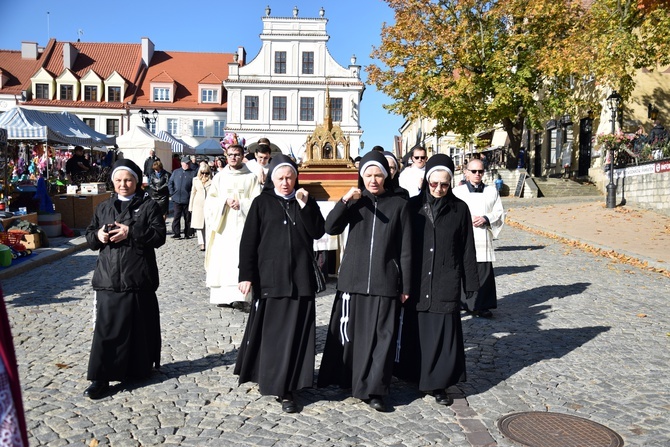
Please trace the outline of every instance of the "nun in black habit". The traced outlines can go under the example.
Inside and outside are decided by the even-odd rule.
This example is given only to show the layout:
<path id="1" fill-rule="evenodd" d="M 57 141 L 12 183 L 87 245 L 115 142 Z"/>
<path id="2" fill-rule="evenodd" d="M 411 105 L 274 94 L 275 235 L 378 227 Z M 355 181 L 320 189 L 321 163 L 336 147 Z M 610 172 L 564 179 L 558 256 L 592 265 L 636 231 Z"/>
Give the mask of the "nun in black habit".
<path id="1" fill-rule="evenodd" d="M 381 152 L 371 151 L 361 159 L 359 171 L 359 188 L 352 188 L 334 207 L 326 219 L 326 233 L 339 234 L 349 228 L 347 244 L 338 274 L 337 294 L 334 302 L 317 385 L 323 387 L 333 384 L 352 389 L 352 395 L 367 402 L 377 411 L 386 411 L 383 396 L 389 394 L 395 348 L 397 313 L 400 302 L 406 300 L 410 291 L 411 233 L 407 200 L 395 194 L 387 160 Z"/>
<path id="2" fill-rule="evenodd" d="M 412 218 L 413 236 L 412 242 L 413 254 L 412 284 L 410 298 L 402 307 L 396 358 L 395 375 L 404 379 L 417 382 L 420 390 L 432 394 L 439 405 L 449 405 L 452 401 L 445 390 L 466 378 L 464 345 L 460 314 L 461 283 L 469 295 L 478 289 L 479 283 L 471 217 L 467 204 L 453 195 L 452 186 L 454 163 L 448 155 L 436 154 L 428 160 L 420 194 L 410 200 L 410 213 Z"/>
<path id="3" fill-rule="evenodd" d="M 315 302 L 316 280 L 313 265 L 313 241 L 324 235 L 324 221 L 316 200 L 298 185 L 298 167 L 289 157 L 278 155 L 271 159 L 268 178 L 260 195 L 252 202 L 241 238 L 239 264 L 239 289 L 244 295 L 253 289 L 253 302 L 234 371 L 239 377 L 240 384 L 250 381 L 258 383 L 260 394 L 278 396 L 286 413 L 297 412 L 293 391 L 313 386 L 315 355 Z"/>
<path id="4" fill-rule="evenodd" d="M 155 293 L 159 286 L 159 274 L 154 250 L 165 243 L 166 229 L 161 208 L 141 187 L 142 171 L 132 160 L 122 159 L 113 164 L 111 178 L 116 194 L 97 206 L 91 222 L 86 231 L 86 240 L 90 249 L 100 251 L 91 284 L 96 294 L 96 318 L 88 369 L 88 379 L 93 381 L 83 394 L 92 399 L 103 397 L 109 389 L 109 381 L 121 381 L 131 378 L 145 378 L 151 374 L 152 368 L 160 365 L 161 338 L 158 301 Z"/>

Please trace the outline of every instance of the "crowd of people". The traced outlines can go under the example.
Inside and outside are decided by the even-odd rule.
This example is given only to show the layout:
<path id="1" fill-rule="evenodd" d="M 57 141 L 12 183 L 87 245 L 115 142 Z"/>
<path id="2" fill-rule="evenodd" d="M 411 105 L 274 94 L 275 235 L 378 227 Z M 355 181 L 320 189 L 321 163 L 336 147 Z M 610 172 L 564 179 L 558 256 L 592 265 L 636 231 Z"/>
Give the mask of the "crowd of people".
<path id="1" fill-rule="evenodd" d="M 284 412 L 298 412 L 295 393 L 304 388 L 338 385 L 379 411 L 385 411 L 393 375 L 416 383 L 420 391 L 433 395 L 437 404 L 448 405 L 452 402 L 446 390 L 466 378 L 461 312 L 488 319 L 497 306 L 493 243 L 504 223 L 504 212 L 497 187 L 483 184 L 484 162 L 475 158 L 467 163 L 467 182 L 454 188 L 455 162 L 442 153 L 430 157 L 420 145 L 411 150 L 411 164 L 403 169 L 395 155 L 377 146 L 358 161 L 358 184 L 345 193 L 324 219 L 317 201 L 299 183 L 299 166 L 289 156 L 271 153 L 269 141 L 260 141 L 253 160 L 245 159 L 245 147 L 233 144 L 225 148 L 225 161 L 195 164 L 187 155 L 169 176 L 158 159 L 147 159 L 143 171 L 130 160 L 118 160 L 111 171 L 116 195 L 98 206 L 86 234 L 89 247 L 100 252 L 92 283 L 96 293 L 96 320 L 87 378 L 92 382 L 84 394 L 93 399 L 109 394 L 109 382 L 148 375 L 160 365 L 160 327 L 157 296 L 158 278 L 155 250 L 166 242 L 167 197 L 173 202 L 172 238 L 181 239 L 197 236 L 197 249 L 205 251 L 204 265 L 211 303 L 221 307 L 233 307 L 249 313 L 234 372 L 241 382 L 257 382 L 261 394 L 276 396 Z M 314 242 L 325 234 L 336 235 L 346 232 L 347 238 L 337 277 L 336 289 L 318 380 L 314 384 L 317 281 Z M 141 188 L 143 175 L 147 184 L 147 193 Z"/>

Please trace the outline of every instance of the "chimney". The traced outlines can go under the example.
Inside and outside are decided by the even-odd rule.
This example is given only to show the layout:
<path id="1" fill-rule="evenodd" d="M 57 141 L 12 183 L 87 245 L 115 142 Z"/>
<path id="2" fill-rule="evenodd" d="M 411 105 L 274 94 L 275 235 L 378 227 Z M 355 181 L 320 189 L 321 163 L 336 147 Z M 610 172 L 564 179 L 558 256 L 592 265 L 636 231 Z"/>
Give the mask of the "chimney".
<path id="1" fill-rule="evenodd" d="M 38 52 L 38 44 L 35 42 L 22 42 L 21 47 L 22 59 L 37 60 Z"/>
<path id="2" fill-rule="evenodd" d="M 65 69 L 72 70 L 79 52 L 72 44 L 68 43 L 63 43 L 63 65 Z"/>
<path id="3" fill-rule="evenodd" d="M 154 50 L 154 44 L 149 38 L 144 37 L 141 38 L 142 54 L 142 59 L 146 66 L 149 67 L 150 62 L 153 56 Z"/>

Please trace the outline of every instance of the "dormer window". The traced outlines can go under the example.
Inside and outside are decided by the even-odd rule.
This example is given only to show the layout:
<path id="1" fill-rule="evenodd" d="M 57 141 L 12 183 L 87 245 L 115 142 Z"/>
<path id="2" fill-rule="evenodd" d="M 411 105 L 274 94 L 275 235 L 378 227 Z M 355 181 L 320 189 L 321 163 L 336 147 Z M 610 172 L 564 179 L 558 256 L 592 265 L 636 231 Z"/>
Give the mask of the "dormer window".
<path id="1" fill-rule="evenodd" d="M 45 84 L 39 83 L 35 85 L 35 98 L 38 99 L 50 99 L 49 92 L 49 84 Z"/>
<path id="2" fill-rule="evenodd" d="M 107 102 L 121 102 L 121 87 L 117 86 L 110 86 L 107 90 Z"/>
<path id="3" fill-rule="evenodd" d="M 153 101 L 162 102 L 171 102 L 171 89 L 167 87 L 154 87 L 153 90 Z"/>
<path id="4" fill-rule="evenodd" d="M 74 98 L 74 86 L 69 84 L 61 84 L 60 87 L 60 100 L 73 100 Z"/>
<path id="5" fill-rule="evenodd" d="M 97 101 L 97 86 L 87 85 L 85 86 L 84 87 L 84 101 Z"/>
<path id="6" fill-rule="evenodd" d="M 219 103 L 219 93 L 218 89 L 208 88 L 202 88 L 201 91 L 201 102 L 204 103 Z"/>

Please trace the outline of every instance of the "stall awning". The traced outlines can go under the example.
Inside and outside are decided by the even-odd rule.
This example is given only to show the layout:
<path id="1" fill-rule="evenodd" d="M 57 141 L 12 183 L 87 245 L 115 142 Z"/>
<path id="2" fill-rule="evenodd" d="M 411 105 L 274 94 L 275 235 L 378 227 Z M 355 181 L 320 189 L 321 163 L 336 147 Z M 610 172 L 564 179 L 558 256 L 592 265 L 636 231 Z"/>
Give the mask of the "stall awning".
<path id="1" fill-rule="evenodd" d="M 115 144 L 116 137 L 104 135 L 94 131 L 75 115 L 67 112 L 53 113 L 15 107 L 0 115 L 0 128 L 7 129 L 7 139 L 12 140 L 44 140 L 56 143 L 85 146 L 89 147 Z"/>
<path id="2" fill-rule="evenodd" d="M 175 137 L 171 134 L 166 131 L 160 131 L 156 136 L 165 141 L 171 144 L 173 154 L 174 153 L 182 153 L 188 155 L 195 154 L 195 149 L 183 141 Z"/>

